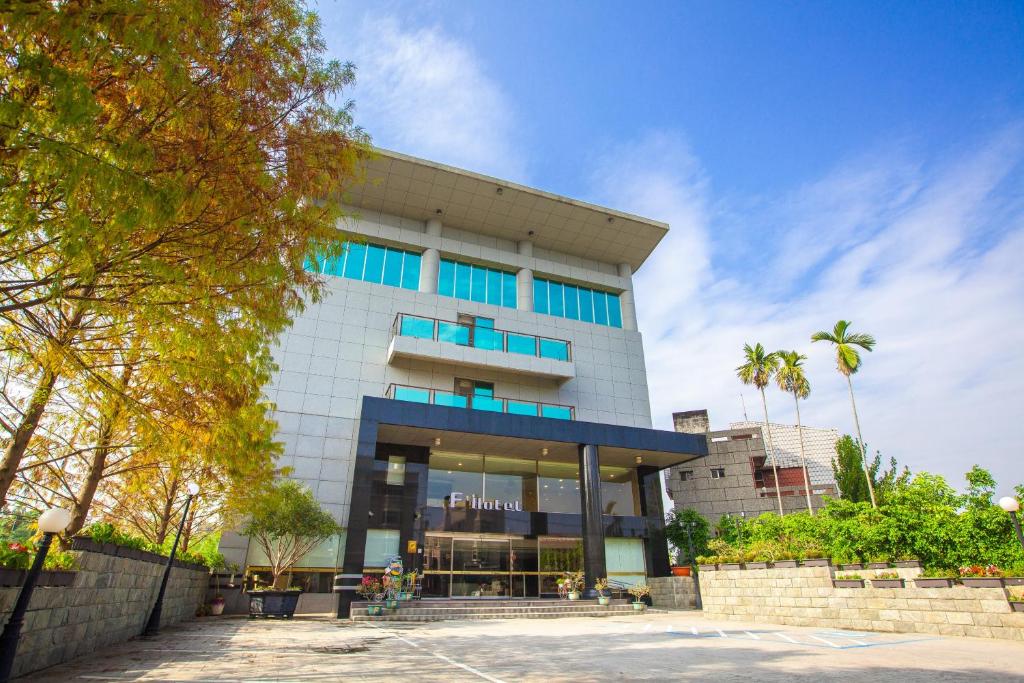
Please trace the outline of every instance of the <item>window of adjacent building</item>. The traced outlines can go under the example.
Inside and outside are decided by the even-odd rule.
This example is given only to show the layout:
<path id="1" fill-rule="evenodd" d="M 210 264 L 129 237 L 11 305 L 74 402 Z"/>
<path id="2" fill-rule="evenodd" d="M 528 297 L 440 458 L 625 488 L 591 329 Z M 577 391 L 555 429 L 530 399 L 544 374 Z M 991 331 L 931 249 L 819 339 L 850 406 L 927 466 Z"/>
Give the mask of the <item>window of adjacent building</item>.
<path id="1" fill-rule="evenodd" d="M 418 253 L 387 246 L 366 243 L 346 242 L 342 254 L 338 257 L 328 259 L 318 258 L 315 262 L 307 260 L 305 269 L 324 274 L 414 290 L 418 290 L 421 257 Z"/>
<path id="2" fill-rule="evenodd" d="M 618 295 L 612 293 L 535 277 L 534 282 L 534 311 L 551 315 L 598 324 L 621 328 L 622 324 L 621 309 Z"/>
<path id="3" fill-rule="evenodd" d="M 711 468 L 711 478 L 715 479 L 725 478 L 725 468 Z"/>
<path id="4" fill-rule="evenodd" d="M 603 509 L 603 514 L 611 515 L 628 516 L 637 515 L 636 508 L 634 490 L 633 470 L 621 467 L 600 466 L 601 498 Z"/>
<path id="5" fill-rule="evenodd" d="M 693 479 L 694 472 L 691 470 L 684 470 L 679 472 L 680 477 L 679 477 L 681 481 L 688 481 Z"/>
<path id="6" fill-rule="evenodd" d="M 442 259 L 439 266 L 438 293 L 442 295 L 516 309 L 517 301 L 516 275 L 513 273 L 478 265 L 446 259 Z"/>

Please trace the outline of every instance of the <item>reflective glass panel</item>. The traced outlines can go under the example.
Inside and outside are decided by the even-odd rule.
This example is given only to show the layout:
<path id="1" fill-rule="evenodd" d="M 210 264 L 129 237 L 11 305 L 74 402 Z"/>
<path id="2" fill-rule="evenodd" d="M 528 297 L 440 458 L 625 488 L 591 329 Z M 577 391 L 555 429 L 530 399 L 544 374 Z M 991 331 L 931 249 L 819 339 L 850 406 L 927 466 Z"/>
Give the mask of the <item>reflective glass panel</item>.
<path id="1" fill-rule="evenodd" d="M 502 289 L 502 273 L 496 270 L 488 269 L 486 273 L 486 284 L 487 290 L 486 299 L 487 303 L 495 305 L 501 305 Z"/>
<path id="2" fill-rule="evenodd" d="M 632 516 L 637 514 L 636 509 L 634 491 L 633 470 L 627 468 L 604 466 L 600 467 L 601 488 L 601 497 L 604 515 Z"/>
<path id="3" fill-rule="evenodd" d="M 589 322 L 594 322 L 593 311 L 592 293 L 591 290 L 584 288 L 579 288 L 580 321 Z"/>
<path id="4" fill-rule="evenodd" d="M 471 272 L 472 270 L 470 264 L 460 263 L 455 263 L 455 298 L 470 299 Z"/>
<path id="5" fill-rule="evenodd" d="M 564 287 L 565 317 L 571 319 L 578 320 L 579 318 L 578 287 L 567 284 Z"/>
<path id="6" fill-rule="evenodd" d="M 364 568 L 382 568 L 387 566 L 390 558 L 398 554 L 400 532 L 396 530 L 376 529 L 368 529 L 366 533 L 366 541 L 364 551 Z"/>
<path id="7" fill-rule="evenodd" d="M 611 294 L 606 294 L 607 298 L 609 319 L 609 325 L 614 327 L 621 328 L 622 326 L 622 319 L 619 295 Z"/>
<path id="8" fill-rule="evenodd" d="M 490 350 L 503 350 L 503 333 L 486 327 L 480 327 L 479 325 L 474 328 L 474 346 L 478 348 Z"/>
<path id="9" fill-rule="evenodd" d="M 394 399 L 399 400 L 421 403 L 430 403 L 430 394 L 429 390 L 410 387 L 396 386 L 394 393 Z"/>
<path id="10" fill-rule="evenodd" d="M 534 284 L 534 311 L 540 313 L 548 313 L 548 294 L 547 281 L 540 279 L 535 279 Z"/>
<path id="11" fill-rule="evenodd" d="M 402 283 L 402 272 L 404 251 L 389 248 L 386 252 L 383 271 L 383 284 L 395 287 L 400 287 Z"/>
<path id="12" fill-rule="evenodd" d="M 427 339 L 433 339 L 434 321 L 431 319 L 403 315 L 401 319 L 400 335 L 404 336 Z"/>
<path id="13" fill-rule="evenodd" d="M 361 280 L 366 256 L 366 245 L 357 243 L 349 243 L 346 256 L 345 263 L 344 276 L 353 279 Z"/>
<path id="14" fill-rule="evenodd" d="M 384 264 L 385 248 L 380 246 L 369 244 L 366 248 L 366 260 L 363 278 L 364 281 L 380 284 L 382 280 Z"/>
<path id="15" fill-rule="evenodd" d="M 536 338 L 532 336 L 519 335 L 511 333 L 507 333 L 508 352 L 534 356 L 537 354 L 536 343 Z"/>
<path id="16" fill-rule="evenodd" d="M 478 302 L 486 302 L 486 269 L 476 266 L 471 266 L 471 285 L 470 300 Z"/>
<path id="17" fill-rule="evenodd" d="M 555 572 L 560 573 L 574 571 L 583 571 L 583 553 L 582 540 L 577 538 L 541 537 L 539 541 L 539 564 L 541 572 Z"/>
<path id="18" fill-rule="evenodd" d="M 643 539 L 635 538 L 610 538 L 605 538 L 606 569 L 611 580 L 631 586 L 646 581 L 645 558 Z"/>
<path id="19" fill-rule="evenodd" d="M 578 466 L 571 463 L 542 462 L 538 462 L 539 501 L 539 510 L 545 512 L 556 512 L 581 514 L 578 476 Z"/>
<path id="20" fill-rule="evenodd" d="M 549 314 L 564 318 L 563 289 L 562 284 L 553 282 L 548 282 Z"/>
<path id="21" fill-rule="evenodd" d="M 510 273 L 502 273 L 502 306 L 510 308 L 517 308 L 517 281 L 516 276 Z"/>
<path id="22" fill-rule="evenodd" d="M 541 405 L 541 416 L 548 418 L 568 420 L 572 420 L 572 413 L 569 407 L 549 405 Z"/>
<path id="23" fill-rule="evenodd" d="M 421 255 L 416 253 L 409 252 L 405 252 L 403 261 L 402 288 L 413 290 L 418 290 L 420 273 Z"/>
<path id="24" fill-rule="evenodd" d="M 452 393 L 439 391 L 435 391 L 434 396 L 434 403 L 437 405 L 461 408 L 466 408 L 468 404 L 468 400 L 466 396 L 459 395 Z"/>
<path id="25" fill-rule="evenodd" d="M 564 341 L 545 339 L 541 338 L 539 341 L 540 356 L 560 360 L 568 360 L 568 343 Z"/>
<path id="26" fill-rule="evenodd" d="M 485 459 L 485 493 L 488 500 L 498 499 L 503 502 L 519 501 L 524 511 L 537 511 L 537 478 L 535 461 L 488 456 Z"/>
<path id="27" fill-rule="evenodd" d="M 470 330 L 468 326 L 453 323 L 438 321 L 438 340 L 461 345 L 469 345 L 469 334 Z"/>
<path id="28" fill-rule="evenodd" d="M 483 456 L 447 453 L 431 453 L 429 463 L 427 494 L 427 505 L 435 507 L 447 507 L 452 491 L 461 492 L 467 498 L 472 495 L 483 497 Z"/>
<path id="29" fill-rule="evenodd" d="M 503 400 L 479 395 L 474 395 L 471 408 L 479 410 L 494 412 L 503 412 Z"/>
<path id="30" fill-rule="evenodd" d="M 507 412 L 511 414 L 525 415 L 534 416 L 538 416 L 538 403 L 532 402 L 516 401 L 508 398 L 507 403 Z"/>
<path id="31" fill-rule="evenodd" d="M 593 291 L 592 293 L 594 304 L 594 322 L 598 324 L 607 325 L 608 323 L 606 296 L 604 292 L 598 291 Z"/>
<path id="32" fill-rule="evenodd" d="M 388 485 L 395 485 L 400 486 L 404 485 L 405 478 L 406 460 L 405 456 L 398 456 L 392 455 L 388 457 L 387 472 L 385 482 Z"/>
<path id="33" fill-rule="evenodd" d="M 448 260 L 441 260 L 439 270 L 438 293 L 445 296 L 455 296 L 455 262 Z"/>
<path id="34" fill-rule="evenodd" d="M 344 276 L 344 264 L 349 251 L 348 244 L 343 249 L 342 254 L 337 257 L 328 260 L 324 267 L 324 274 L 340 277 Z"/>

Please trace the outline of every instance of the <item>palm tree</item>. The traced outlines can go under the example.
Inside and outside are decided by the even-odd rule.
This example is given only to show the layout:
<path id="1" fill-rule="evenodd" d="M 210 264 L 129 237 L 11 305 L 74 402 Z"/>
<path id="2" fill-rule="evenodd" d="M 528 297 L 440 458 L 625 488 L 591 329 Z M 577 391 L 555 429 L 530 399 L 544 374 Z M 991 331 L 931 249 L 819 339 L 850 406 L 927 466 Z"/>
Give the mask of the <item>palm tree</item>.
<path id="1" fill-rule="evenodd" d="M 744 344 L 744 357 L 746 362 L 736 368 L 737 375 L 744 384 L 753 385 L 758 388 L 761 394 L 765 420 L 765 426 L 767 438 L 766 455 L 771 457 L 780 516 L 784 515 L 780 492 L 778 474 L 769 421 L 764 388 L 768 385 L 778 368 L 779 364 L 779 358 L 775 352 L 768 353 L 761 344 L 757 343 L 753 348 L 748 344 Z"/>
<path id="2" fill-rule="evenodd" d="M 861 432 L 852 384 L 851 375 L 859 370 L 861 363 L 861 359 L 858 348 L 871 352 L 877 341 L 869 334 L 849 332 L 851 322 L 844 320 L 839 320 L 832 331 L 820 331 L 813 334 L 811 338 L 812 342 L 824 341 L 832 343 L 836 349 L 837 367 L 838 371 L 846 377 L 849 391 L 862 458 L 862 464 L 867 481 L 870 498 L 873 509 L 877 506 L 871 475 L 868 468 L 864 443 Z"/>
<path id="3" fill-rule="evenodd" d="M 780 360 L 780 366 L 776 374 L 776 382 L 779 388 L 785 392 L 793 394 L 795 400 L 801 464 L 804 476 L 806 500 L 809 513 L 813 516 L 809 478 L 805 455 L 804 442 L 802 432 L 802 425 L 799 408 L 799 399 L 806 399 L 810 392 L 810 384 L 806 377 L 803 364 L 807 357 L 795 351 L 787 351 L 781 350 L 776 352 Z"/>

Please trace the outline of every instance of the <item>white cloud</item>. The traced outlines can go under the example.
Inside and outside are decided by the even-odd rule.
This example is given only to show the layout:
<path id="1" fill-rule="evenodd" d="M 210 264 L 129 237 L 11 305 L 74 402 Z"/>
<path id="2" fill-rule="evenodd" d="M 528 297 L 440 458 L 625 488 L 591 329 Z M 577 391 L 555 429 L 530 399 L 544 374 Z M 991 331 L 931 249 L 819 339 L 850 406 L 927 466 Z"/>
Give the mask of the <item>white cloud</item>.
<path id="1" fill-rule="evenodd" d="M 356 120 L 366 127 L 378 145 L 425 158 L 513 180 L 524 181 L 526 176 L 524 158 L 515 145 L 516 116 L 508 98 L 470 47 L 435 27 L 414 27 L 400 24 L 393 16 L 376 16 L 367 14 L 347 45 L 351 52 L 345 56 L 357 65 L 357 83 L 351 94 L 356 102 Z"/>
<path id="2" fill-rule="evenodd" d="M 741 390 L 751 419 L 761 418 L 760 397 L 734 378 L 743 342 L 760 341 L 770 348 L 795 348 L 807 354 L 813 393 L 800 410 L 807 424 L 853 430 L 846 388 L 825 345 L 809 343 L 810 332 L 829 327 L 839 318 L 852 319 L 855 329 L 874 333 L 879 343 L 854 380 L 864 433 L 869 445 L 917 470 L 935 471 L 961 487 L 963 473 L 975 462 L 993 470 L 1004 491 L 1024 479 L 1019 469 L 1021 401 L 1024 387 L 1024 273 L 1018 257 L 1024 247 L 1024 210 L 1002 186 L 1019 177 L 1024 130 L 1011 127 L 974 149 L 937 163 L 909 162 L 899 154 L 862 158 L 777 200 L 747 204 L 714 200 L 712 185 L 682 141 L 660 133 L 608 153 L 596 178 L 596 193 L 602 202 L 670 222 L 673 230 L 636 277 L 641 330 L 644 334 L 656 426 L 669 428 L 672 411 L 708 407 L 715 427 L 741 418 Z M 773 421 L 794 420 L 792 401 L 772 387 L 767 396 Z M 749 225 L 746 239 L 723 239 L 729 224 Z"/>

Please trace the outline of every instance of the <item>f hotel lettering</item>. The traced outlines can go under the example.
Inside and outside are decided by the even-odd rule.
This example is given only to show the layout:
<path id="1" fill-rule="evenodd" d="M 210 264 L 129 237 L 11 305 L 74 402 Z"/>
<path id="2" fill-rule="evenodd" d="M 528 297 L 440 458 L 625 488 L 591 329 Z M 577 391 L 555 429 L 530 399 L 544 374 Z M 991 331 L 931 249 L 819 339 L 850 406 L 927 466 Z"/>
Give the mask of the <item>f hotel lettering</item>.
<path id="1" fill-rule="evenodd" d="M 485 500 L 472 494 L 468 499 L 463 492 L 453 491 L 448 498 L 448 506 L 451 510 L 457 507 L 463 507 L 469 509 L 502 511 L 523 511 L 521 501 L 517 500 L 513 501 L 502 501 L 501 499 Z"/>

